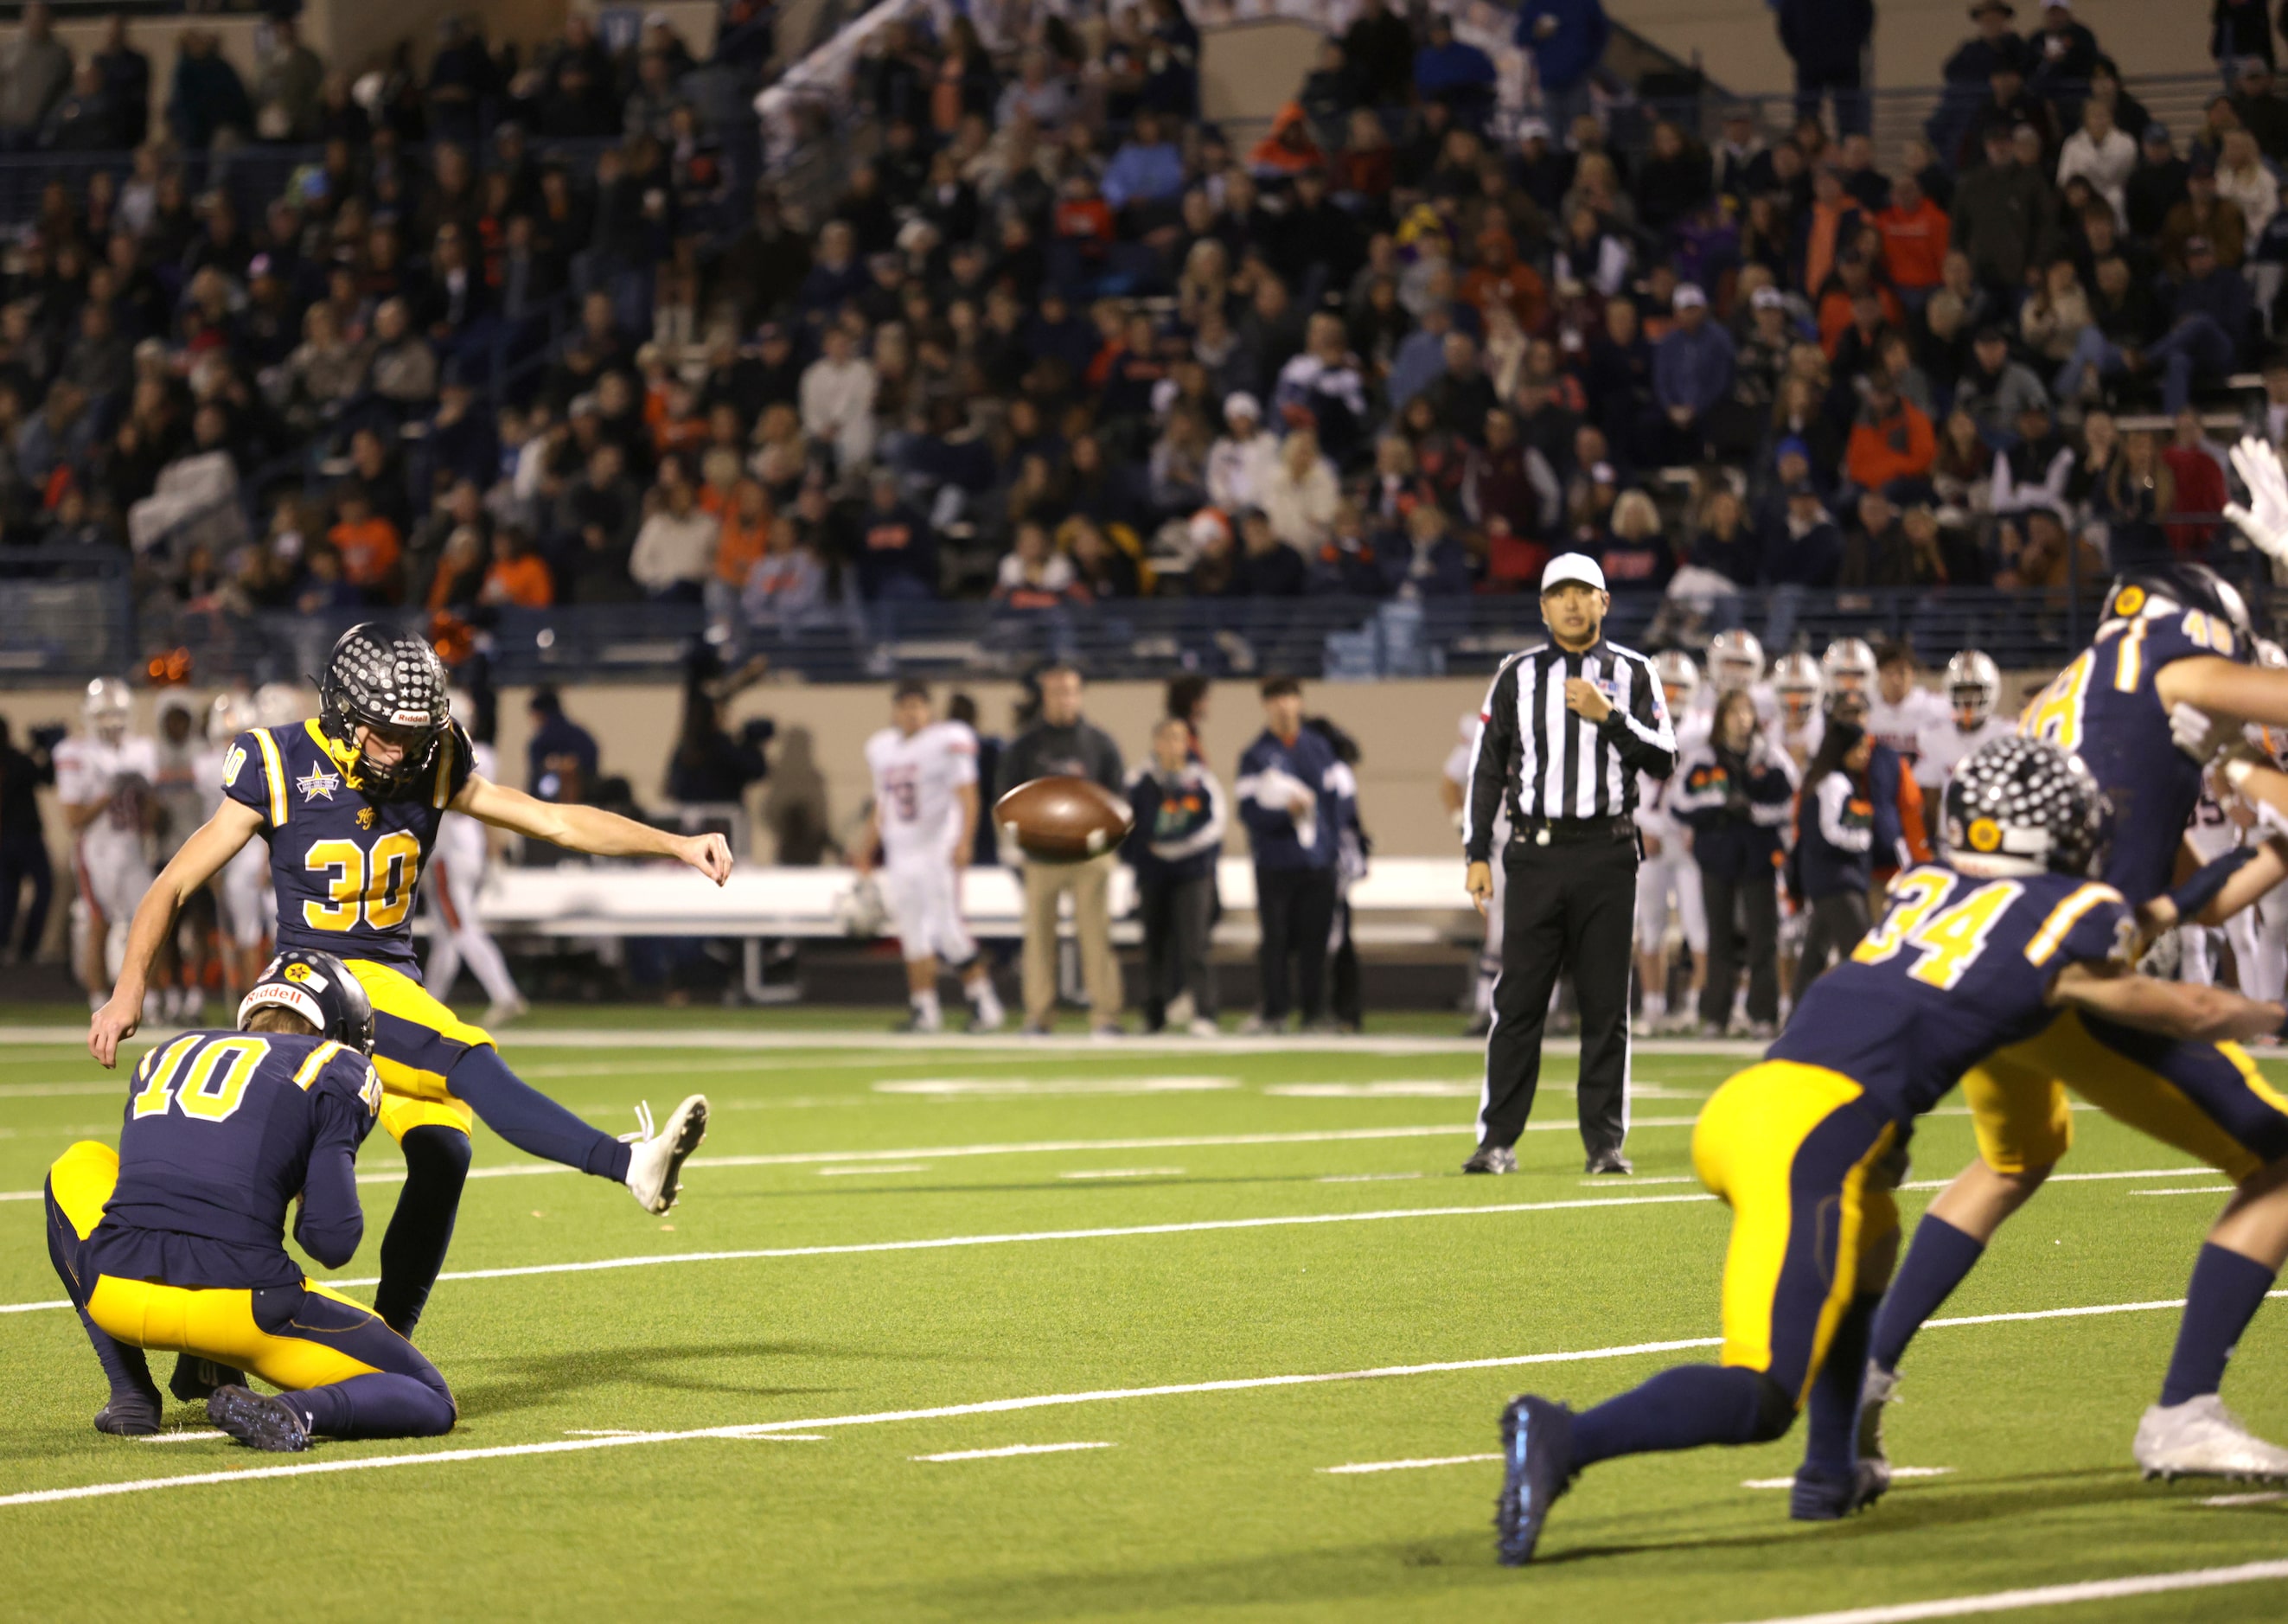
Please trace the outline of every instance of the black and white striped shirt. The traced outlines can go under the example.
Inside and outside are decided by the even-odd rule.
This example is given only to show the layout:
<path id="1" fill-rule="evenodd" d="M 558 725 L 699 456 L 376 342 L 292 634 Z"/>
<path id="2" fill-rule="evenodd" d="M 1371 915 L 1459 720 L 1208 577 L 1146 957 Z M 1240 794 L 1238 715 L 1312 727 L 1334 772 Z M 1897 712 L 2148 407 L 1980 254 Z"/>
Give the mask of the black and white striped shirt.
<path id="1" fill-rule="evenodd" d="M 1638 773 L 1664 780 L 1674 768 L 1678 749 L 1661 686 L 1646 657 L 1602 641 L 1577 654 L 1549 642 L 1512 656 L 1497 673 L 1483 706 L 1471 766 L 1463 835 L 1469 861 L 1489 860 L 1495 814 L 1505 805 L 1513 832 L 1550 821 L 1625 818 L 1635 809 Z M 1613 708 L 1603 723 L 1593 723 L 1566 707 L 1564 682 L 1576 676 L 1594 682 Z"/>

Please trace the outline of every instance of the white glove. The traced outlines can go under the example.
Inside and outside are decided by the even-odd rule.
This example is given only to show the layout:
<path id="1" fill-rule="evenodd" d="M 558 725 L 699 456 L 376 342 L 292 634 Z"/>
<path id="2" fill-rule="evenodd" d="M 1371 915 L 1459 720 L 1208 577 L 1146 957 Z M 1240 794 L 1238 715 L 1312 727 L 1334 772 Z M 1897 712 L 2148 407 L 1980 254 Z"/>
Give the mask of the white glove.
<path id="1" fill-rule="evenodd" d="M 2197 705 L 2181 702 L 2173 706 L 2170 712 L 2170 733 L 2176 748 L 2197 762 L 2205 765 L 2237 739 L 2236 729 L 2223 724 Z"/>
<path id="2" fill-rule="evenodd" d="M 2278 455 L 2270 445 L 2254 436 L 2245 436 L 2229 450 L 2230 462 L 2249 490 L 2251 507 L 2228 504 L 2224 513 L 2256 548 L 2276 562 L 2288 562 L 2288 471 L 2284 473 Z"/>

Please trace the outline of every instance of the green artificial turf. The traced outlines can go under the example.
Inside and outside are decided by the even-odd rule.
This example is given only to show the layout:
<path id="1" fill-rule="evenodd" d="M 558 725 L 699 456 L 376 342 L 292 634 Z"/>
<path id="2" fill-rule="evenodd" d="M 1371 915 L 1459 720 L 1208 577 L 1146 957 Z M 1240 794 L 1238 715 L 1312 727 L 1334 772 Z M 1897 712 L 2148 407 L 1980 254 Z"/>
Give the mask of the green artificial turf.
<path id="1" fill-rule="evenodd" d="M 560 1172 L 472 1180 L 449 1270 L 989 1237 L 1052 1238 L 465 1279 L 441 1285 L 418 1338 L 457 1390 L 463 1425 L 441 1441 L 324 1445 L 308 1457 L 257 1457 L 218 1439 L 150 1445 L 94 1434 L 101 1378 L 68 1312 L 0 1313 L 0 1494 L 155 1477 L 801 1421 L 831 1423 L 781 1436 L 681 1438 L 0 1508 L 0 1618 L 838 1618 L 1601 1619 L 1712 1624 L 2277 1558 L 2288 1552 L 2288 1501 L 2209 1508 L 2228 1485 L 2138 1482 L 2128 1439 L 2165 1365 L 2176 1317 L 2165 1310 L 1929 1329 L 1889 1429 L 1895 1461 L 1947 1473 L 1903 1482 L 1875 1512 L 1839 1526 L 1791 1524 L 1783 1493 L 1742 1485 L 1790 1472 L 1800 1437 L 1767 1447 L 1623 1461 L 1596 1469 L 1556 1510 L 1533 1570 L 1493 1564 L 1490 1462 L 1336 1476 L 1326 1467 L 1490 1453 L 1501 1403 L 1521 1389 L 1593 1402 L 1693 1351 L 1123 1397 L 957 1416 L 863 1419 L 997 1400 L 1599 1350 L 1714 1335 L 1726 1213 L 1689 1182 L 1689 1118 L 1736 1057 L 1638 1053 L 1633 1180 L 1585 1181 L 1562 1057 L 1510 1179 L 1463 1179 L 1478 1059 L 1451 1043 L 1373 1054 L 1073 1049 L 616 1047 L 614 1033 L 806 1032 L 814 1020 L 590 1009 L 576 1039 L 555 1010 L 504 1038 L 504 1055 L 536 1084 L 614 1131 L 695 1087 L 711 1094 L 714 1126 L 675 1213 L 651 1219 L 612 1185 Z M 1944 1314 L 1972 1316 L 2173 1299 L 2220 1197 L 2215 1175 L 2188 1169 L 2146 1179 L 2057 1182 L 2014 1222 Z M 31 1191 L 65 1142 L 115 1134 L 119 1087 L 70 1048 L 0 1045 L 0 1192 Z M 2259 1430 L 2288 1437 L 2288 1304 L 2273 1304 L 2237 1352 L 2226 1396 Z M 2288 1582 L 2088 1603 L 2034 1617 L 2236 1620 L 2288 1616 Z M 0 1201 L 0 1305 L 56 1299 L 36 1199 Z M 2084 1111 L 2070 1172 L 2180 1168 L 2182 1158 Z M 1972 1153 L 1965 1118 L 1930 1118 L 1914 1142 L 1918 1179 L 1943 1179 Z M 343 1277 L 369 1278 L 398 1158 L 385 1138 L 364 1155 L 369 1242 Z M 1057 1232 L 1425 1211 L 1355 1222 L 1061 1237 Z M 937 1463 L 913 1456 L 1060 1443 L 1109 1447 Z M 536 1166 L 481 1133 L 480 1169 Z M 1265 1135 L 1277 1142 L 1116 1146 L 1106 1142 Z M 1472 1209 L 1559 1202 L 1618 1203 L 1491 1214 Z"/>

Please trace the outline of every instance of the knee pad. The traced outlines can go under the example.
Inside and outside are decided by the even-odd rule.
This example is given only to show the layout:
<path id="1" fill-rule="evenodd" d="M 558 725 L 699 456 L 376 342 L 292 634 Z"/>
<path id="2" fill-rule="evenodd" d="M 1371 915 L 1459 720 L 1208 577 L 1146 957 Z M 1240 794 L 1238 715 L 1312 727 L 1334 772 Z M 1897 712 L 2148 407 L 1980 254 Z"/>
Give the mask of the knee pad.
<path id="1" fill-rule="evenodd" d="M 1757 1375 L 1755 1429 L 1751 1442 L 1766 1443 L 1780 1439 L 1790 1429 L 1796 1415 L 1796 1405 L 1793 1398 L 1782 1385 L 1767 1373 L 1759 1372 Z"/>

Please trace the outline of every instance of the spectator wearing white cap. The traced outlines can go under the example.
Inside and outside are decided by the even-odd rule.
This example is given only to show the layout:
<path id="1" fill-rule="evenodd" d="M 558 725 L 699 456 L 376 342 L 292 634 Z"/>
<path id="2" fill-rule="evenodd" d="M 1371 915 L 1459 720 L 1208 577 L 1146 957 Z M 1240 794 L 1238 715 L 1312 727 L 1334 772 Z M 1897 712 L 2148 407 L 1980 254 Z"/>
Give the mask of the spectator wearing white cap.
<path id="1" fill-rule="evenodd" d="M 1582 1021 L 1577 1103 L 1589 1174 L 1625 1174 L 1629 991 L 1639 844 L 1633 816 L 1641 775 L 1664 781 L 1672 773 L 1678 750 L 1662 687 L 1647 657 L 1604 641 L 1602 626 L 1610 601 L 1599 564 L 1579 553 L 1553 558 L 1541 577 L 1541 609 L 1550 638 L 1504 661 L 1482 706 L 1482 725 L 1472 757 L 1463 823 L 1467 890 L 1482 911 L 1493 893 L 1492 864 L 1505 865 L 1504 941 L 1477 1130 L 1479 1143 L 1464 1171 L 1502 1174 L 1516 1169 L 1513 1146 L 1525 1127 L 1537 1085 L 1543 1024 L 1561 967 L 1572 969 Z M 1494 849 L 1496 813 L 1506 809 L 1509 831 L 1501 850 Z"/>
<path id="2" fill-rule="evenodd" d="M 1260 505 L 1278 452 L 1277 442 L 1262 430 L 1262 409 L 1253 394 L 1235 391 L 1222 403 L 1226 431 L 1211 447 L 1206 467 L 1210 502 L 1228 516 Z"/>
<path id="3" fill-rule="evenodd" d="M 1710 321 L 1706 294 L 1699 285 L 1688 282 L 1678 285 L 1672 298 L 1675 324 L 1653 349 L 1653 392 L 1663 418 L 1646 437 L 1663 464 L 1697 462 L 1704 454 L 1709 439 L 1709 416 L 1730 396 L 1734 378 L 1735 345 L 1722 325 Z"/>

